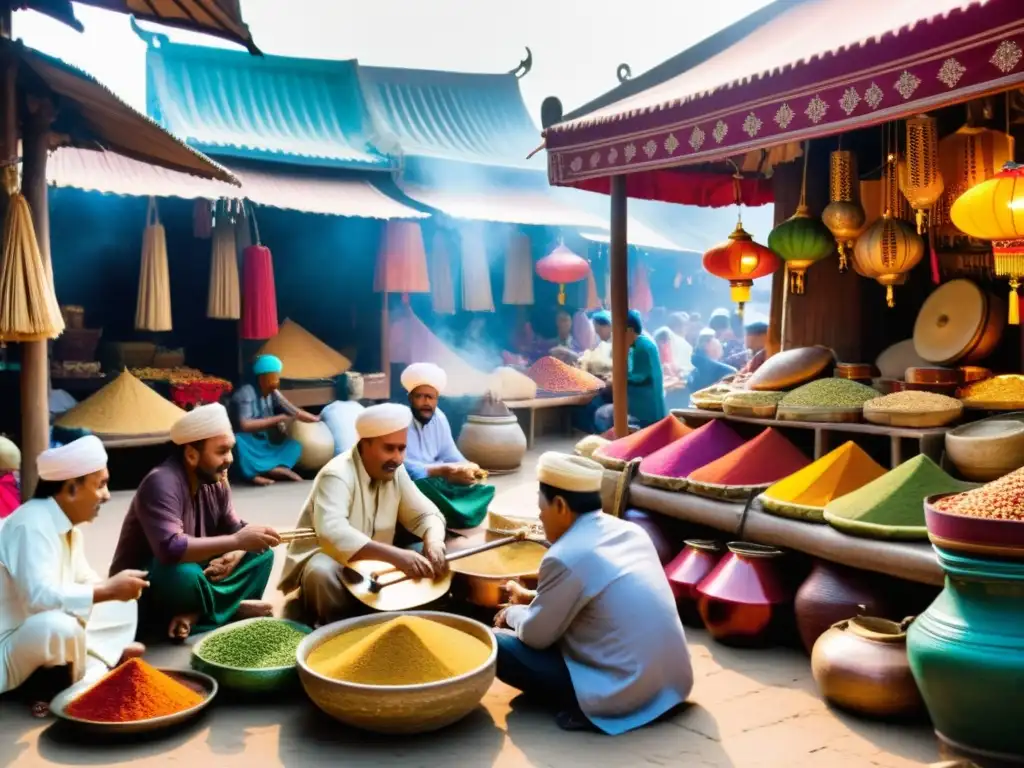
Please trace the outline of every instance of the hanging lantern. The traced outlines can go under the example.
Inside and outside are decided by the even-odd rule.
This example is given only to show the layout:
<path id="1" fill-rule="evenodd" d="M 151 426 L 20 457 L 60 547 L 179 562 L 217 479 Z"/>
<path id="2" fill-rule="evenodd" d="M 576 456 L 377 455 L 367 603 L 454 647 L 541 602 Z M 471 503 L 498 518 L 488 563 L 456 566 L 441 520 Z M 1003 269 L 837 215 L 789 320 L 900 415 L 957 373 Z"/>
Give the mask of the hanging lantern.
<path id="1" fill-rule="evenodd" d="M 859 200 L 860 187 L 858 180 L 856 156 L 851 150 L 838 150 L 831 153 L 830 160 L 830 203 L 822 213 L 822 223 L 829 229 L 836 241 L 839 254 L 839 272 L 846 272 L 848 251 L 853 248 L 857 237 L 864 228 L 866 221 L 865 211 Z"/>
<path id="2" fill-rule="evenodd" d="M 564 285 L 585 279 L 590 269 L 589 263 L 584 259 L 560 243 L 552 252 L 537 262 L 536 271 L 539 276 L 546 281 L 558 284 L 559 288 L 558 303 L 564 306 L 566 297 Z"/>
<path id="3" fill-rule="evenodd" d="M 1014 138 L 1008 134 L 993 130 L 966 125 L 939 142 L 939 165 L 944 181 L 944 191 L 932 211 L 932 226 L 938 240 L 949 247 L 955 240 L 966 237 L 953 223 L 950 217 L 950 210 L 954 202 L 968 190 L 992 177 L 1014 158 Z"/>
<path id="4" fill-rule="evenodd" d="M 732 301 L 738 304 L 739 312 L 742 316 L 744 306 L 750 299 L 751 289 L 754 280 L 771 274 L 777 270 L 781 264 L 779 257 L 770 249 L 755 242 L 750 234 L 743 229 L 742 222 L 738 221 L 736 228 L 729 236 L 727 241 L 714 247 L 706 252 L 703 257 L 703 266 L 706 271 L 715 276 L 729 281 Z"/>
<path id="5" fill-rule="evenodd" d="M 859 275 L 875 280 L 886 287 L 886 300 L 889 308 L 894 307 L 893 286 L 901 283 L 906 273 L 919 263 L 924 254 L 924 242 L 913 226 L 899 219 L 895 219 L 888 212 L 858 238 L 853 254 L 855 269 Z"/>
<path id="6" fill-rule="evenodd" d="M 906 120 L 906 159 L 900 163 L 900 189 L 915 212 L 915 217 L 918 233 L 922 234 L 925 228 L 927 211 L 938 201 L 944 190 L 944 181 L 939 168 L 938 133 L 936 119 L 926 116 L 918 116 Z"/>
<path id="7" fill-rule="evenodd" d="M 378 292 L 403 294 L 403 302 L 408 303 L 408 295 L 412 293 L 427 293 L 431 290 L 426 255 L 421 228 L 418 223 L 406 221 L 389 221 L 386 226 L 382 243 L 377 258 L 374 282 L 374 290 Z"/>
<path id="8" fill-rule="evenodd" d="M 1009 322 L 1013 325 L 1019 325 L 1019 302 L 1017 292 L 1024 274 L 1024 166 L 1008 162 L 1001 171 L 988 180 L 974 186 L 959 197 L 952 205 L 950 213 L 953 224 L 970 237 L 992 241 L 992 246 L 996 276 L 1008 278 L 1010 287 Z"/>

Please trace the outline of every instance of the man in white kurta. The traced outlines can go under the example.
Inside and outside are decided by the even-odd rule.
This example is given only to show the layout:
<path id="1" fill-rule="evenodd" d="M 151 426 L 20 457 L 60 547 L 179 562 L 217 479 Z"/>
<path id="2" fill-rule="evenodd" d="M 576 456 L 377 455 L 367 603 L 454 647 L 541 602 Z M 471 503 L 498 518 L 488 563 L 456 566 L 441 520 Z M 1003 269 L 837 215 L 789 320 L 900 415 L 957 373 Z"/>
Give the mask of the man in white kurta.
<path id="1" fill-rule="evenodd" d="M 134 642 L 137 619 L 137 598 L 146 584 L 143 573 L 132 571 L 103 581 L 86 561 L 80 524 L 95 519 L 101 505 L 109 500 L 107 458 L 103 445 L 96 437 L 88 436 L 40 454 L 37 463 L 40 481 L 35 498 L 22 505 L 0 525 L 0 693 L 18 688 L 39 669 L 68 667 L 67 683 L 98 676 L 127 655 L 140 655 L 143 649 Z"/>
<path id="2" fill-rule="evenodd" d="M 315 529 L 319 538 L 290 543 L 279 589 L 286 594 L 300 588 L 302 604 L 307 614 L 321 624 L 349 616 L 359 607 L 342 584 L 342 567 L 353 560 L 377 560 L 387 562 L 413 577 L 428 577 L 445 570 L 445 521 L 436 506 L 421 493 L 402 464 L 412 415 L 408 406 L 385 404 L 368 408 L 359 415 L 356 426 L 360 439 L 356 446 L 331 460 L 317 475 L 296 526 Z M 398 525 L 423 541 L 423 555 L 393 545 Z"/>
<path id="3" fill-rule="evenodd" d="M 504 682 L 557 708 L 559 725 L 570 730 L 592 725 L 609 734 L 619 734 L 650 723 L 686 700 L 692 688 L 693 674 L 685 636 L 670 588 L 651 540 L 639 526 L 600 512 L 601 466 L 588 459 L 551 452 L 541 455 L 537 471 L 540 488 L 540 518 L 551 546 L 540 565 L 538 589 L 534 592 L 513 583 L 505 585 L 512 605 L 494 617 L 498 643 L 497 676 Z"/>

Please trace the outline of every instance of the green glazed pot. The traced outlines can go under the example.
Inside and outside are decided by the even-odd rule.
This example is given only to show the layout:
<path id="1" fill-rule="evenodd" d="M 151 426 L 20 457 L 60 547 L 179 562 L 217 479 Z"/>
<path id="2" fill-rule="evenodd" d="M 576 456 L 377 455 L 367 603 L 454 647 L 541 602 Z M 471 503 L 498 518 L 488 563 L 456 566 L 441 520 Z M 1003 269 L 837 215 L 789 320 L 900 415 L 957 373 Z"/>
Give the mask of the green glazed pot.
<path id="1" fill-rule="evenodd" d="M 935 548 L 946 575 L 945 589 L 927 610 L 908 628 L 907 649 L 911 668 L 939 738 L 956 751 L 983 764 L 1024 765 L 1024 729 L 1021 725 L 1021 698 L 1024 687 L 1024 561 L 990 560 L 959 555 Z"/>

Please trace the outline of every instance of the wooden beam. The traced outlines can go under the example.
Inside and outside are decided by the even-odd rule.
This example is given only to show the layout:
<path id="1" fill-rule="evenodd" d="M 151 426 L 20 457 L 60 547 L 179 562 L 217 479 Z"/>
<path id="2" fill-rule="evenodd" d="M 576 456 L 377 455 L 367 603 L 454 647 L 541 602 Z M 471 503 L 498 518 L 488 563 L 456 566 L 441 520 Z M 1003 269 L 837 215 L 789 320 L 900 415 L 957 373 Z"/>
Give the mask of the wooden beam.
<path id="1" fill-rule="evenodd" d="M 628 365 L 628 349 L 626 339 L 626 322 L 628 311 L 628 254 L 626 177 L 620 174 L 611 178 L 610 243 L 610 267 L 612 334 L 612 354 L 613 362 L 612 383 L 614 410 L 614 426 L 616 438 L 628 435 L 628 400 L 627 387 Z"/>

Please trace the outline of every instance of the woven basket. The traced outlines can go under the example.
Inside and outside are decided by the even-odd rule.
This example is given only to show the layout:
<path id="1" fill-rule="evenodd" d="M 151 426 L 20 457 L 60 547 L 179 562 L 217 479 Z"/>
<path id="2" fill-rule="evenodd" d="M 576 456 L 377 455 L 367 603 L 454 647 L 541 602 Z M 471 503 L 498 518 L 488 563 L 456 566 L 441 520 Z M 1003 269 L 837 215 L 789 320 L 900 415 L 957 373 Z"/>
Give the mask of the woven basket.
<path id="1" fill-rule="evenodd" d="M 824 507 L 819 507 L 804 505 L 781 501 L 762 494 L 757 498 L 765 511 L 775 515 L 807 522 L 825 524 L 824 513 Z"/>
<path id="2" fill-rule="evenodd" d="M 689 482 L 686 478 L 672 477 L 649 474 L 642 472 L 638 472 L 638 481 L 643 485 L 673 492 L 679 492 L 687 490 Z"/>
<path id="3" fill-rule="evenodd" d="M 723 411 L 723 401 L 714 399 L 704 398 L 699 398 L 695 396 L 691 396 L 691 401 L 695 407 L 701 410 L 714 411 Z"/>
<path id="4" fill-rule="evenodd" d="M 745 501 L 751 493 L 763 493 L 772 483 L 750 486 L 722 485 L 698 482 L 690 480 L 688 484 L 687 491 L 696 495 L 717 500 L 730 501 Z"/>
<path id="5" fill-rule="evenodd" d="M 604 456 L 602 450 L 604 446 L 595 450 L 591 458 L 599 463 L 606 468 L 615 471 L 620 471 L 626 467 L 627 461 L 616 458 Z"/>

